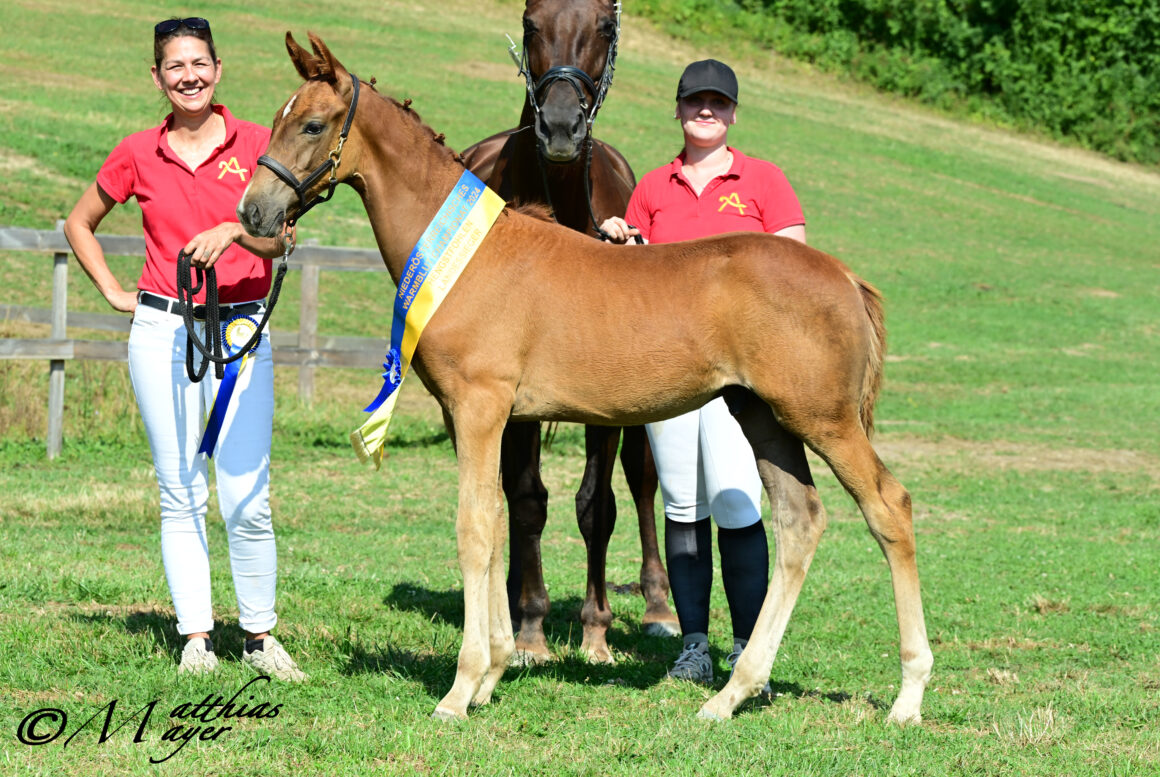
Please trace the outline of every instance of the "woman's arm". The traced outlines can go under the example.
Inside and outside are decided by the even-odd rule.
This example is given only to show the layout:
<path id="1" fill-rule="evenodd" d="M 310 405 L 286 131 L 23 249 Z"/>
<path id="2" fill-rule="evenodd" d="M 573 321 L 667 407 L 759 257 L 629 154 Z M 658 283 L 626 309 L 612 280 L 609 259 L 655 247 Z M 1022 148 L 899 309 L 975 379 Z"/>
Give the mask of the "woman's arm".
<path id="1" fill-rule="evenodd" d="M 804 244 L 806 243 L 806 231 L 804 223 L 787 227 L 772 233 L 778 236 L 788 237 Z"/>
<path id="2" fill-rule="evenodd" d="M 125 291 L 109 268 L 102 249 L 94 233 L 103 219 L 117 203 L 95 182 L 84 191 L 65 222 L 64 229 L 65 236 L 82 267 L 98 290 L 115 310 L 131 313 L 135 311 L 137 304 L 136 291 Z"/>
<path id="3" fill-rule="evenodd" d="M 262 238 L 250 236 L 238 222 L 224 222 L 197 235 L 189 241 L 182 252 L 191 257 L 191 265 L 205 269 L 211 267 L 232 243 L 236 242 L 251 253 L 266 259 L 280 258 L 284 252 L 282 237 Z"/>

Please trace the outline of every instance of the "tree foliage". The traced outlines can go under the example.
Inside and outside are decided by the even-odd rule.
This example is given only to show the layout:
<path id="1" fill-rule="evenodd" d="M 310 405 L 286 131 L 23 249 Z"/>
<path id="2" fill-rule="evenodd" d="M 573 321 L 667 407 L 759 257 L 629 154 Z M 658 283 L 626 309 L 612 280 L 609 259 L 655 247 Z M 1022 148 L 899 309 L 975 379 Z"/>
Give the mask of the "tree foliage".
<path id="1" fill-rule="evenodd" d="M 789 57 L 809 61 L 827 70 L 846 72 L 879 88 L 944 107 L 959 107 L 1001 123 L 1044 131 L 1122 159 L 1153 164 L 1160 163 L 1160 0 L 641 0 L 650 10 L 675 21 L 670 29 L 719 35 L 738 34 L 739 29 Z"/>

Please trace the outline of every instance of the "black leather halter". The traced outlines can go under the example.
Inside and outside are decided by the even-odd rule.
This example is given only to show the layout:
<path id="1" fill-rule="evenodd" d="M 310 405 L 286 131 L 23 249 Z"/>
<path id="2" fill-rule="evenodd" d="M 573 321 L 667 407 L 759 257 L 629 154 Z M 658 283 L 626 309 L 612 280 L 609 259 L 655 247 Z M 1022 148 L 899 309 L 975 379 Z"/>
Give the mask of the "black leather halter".
<path id="1" fill-rule="evenodd" d="M 337 145 L 329 154 L 328 158 L 303 180 L 299 180 L 286 166 L 269 156 L 264 154 L 257 159 L 257 164 L 267 167 L 280 179 L 295 192 L 299 200 L 300 210 L 295 218 L 287 220 L 287 226 L 293 226 L 297 219 L 317 204 L 327 201 L 332 197 L 338 182 L 336 175 L 341 159 L 342 150 L 350 129 L 358 102 L 360 89 L 360 82 L 356 75 L 350 72 L 353 86 L 353 93 Z M 306 194 L 326 173 L 330 174 L 327 193 L 306 201 Z"/>

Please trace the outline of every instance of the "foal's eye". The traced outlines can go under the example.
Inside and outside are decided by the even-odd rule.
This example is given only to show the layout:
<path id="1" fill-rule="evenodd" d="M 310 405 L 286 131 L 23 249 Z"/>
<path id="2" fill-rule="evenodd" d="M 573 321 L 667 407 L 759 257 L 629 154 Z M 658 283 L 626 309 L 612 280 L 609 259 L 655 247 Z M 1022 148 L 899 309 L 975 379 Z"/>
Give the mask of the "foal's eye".
<path id="1" fill-rule="evenodd" d="M 309 121 L 303 128 L 303 133 L 310 135 L 319 135 L 323 132 L 324 124 L 318 121 Z"/>

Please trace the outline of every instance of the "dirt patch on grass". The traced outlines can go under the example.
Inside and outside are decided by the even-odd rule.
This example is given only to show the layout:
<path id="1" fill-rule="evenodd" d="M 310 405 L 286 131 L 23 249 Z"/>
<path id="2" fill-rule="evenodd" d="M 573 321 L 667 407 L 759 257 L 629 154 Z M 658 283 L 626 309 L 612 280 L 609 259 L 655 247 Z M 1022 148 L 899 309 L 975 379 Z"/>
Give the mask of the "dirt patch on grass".
<path id="1" fill-rule="evenodd" d="M 875 440 L 874 445 L 880 456 L 889 466 L 926 467 L 942 466 L 967 467 L 981 471 L 993 469 L 1027 472 L 1055 471 L 1062 472 L 1145 474 L 1153 480 L 1160 481 L 1160 458 L 1140 451 L 1061 448 L 1043 444 L 1032 444 L 1001 441 L 981 442 L 954 439 L 932 440 L 902 437 Z"/>

